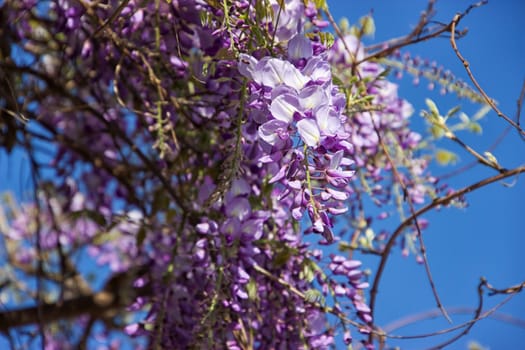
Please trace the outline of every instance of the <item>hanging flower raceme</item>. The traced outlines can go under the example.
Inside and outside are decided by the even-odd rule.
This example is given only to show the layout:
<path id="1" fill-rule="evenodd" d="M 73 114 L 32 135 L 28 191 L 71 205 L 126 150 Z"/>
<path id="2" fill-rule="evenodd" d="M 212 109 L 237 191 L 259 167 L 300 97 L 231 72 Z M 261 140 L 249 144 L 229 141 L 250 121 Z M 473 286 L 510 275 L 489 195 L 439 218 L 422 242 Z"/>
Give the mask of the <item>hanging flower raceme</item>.
<path id="1" fill-rule="evenodd" d="M 288 43 L 288 58 L 263 57 L 259 60 L 252 56 L 245 54 L 240 55 L 238 67 L 240 73 L 250 80 L 252 117 L 258 124 L 258 137 L 265 154 L 259 161 L 270 164 L 276 169 L 269 183 L 281 183 L 286 188 L 281 194 L 281 198 L 290 195 L 294 196 L 293 217 L 298 220 L 302 217 L 303 211 L 307 211 L 312 223 L 310 230 L 322 234 L 328 243 L 334 241 L 332 215 L 339 214 L 345 211 L 343 202 L 347 199 L 346 185 L 354 173 L 350 168 L 352 162 L 346 157 L 352 149 L 345 127 L 347 118 L 343 113 L 346 99 L 332 82 L 330 70 L 325 53 L 314 55 L 312 43 L 302 34 L 297 34 Z"/>
<path id="2" fill-rule="evenodd" d="M 67 21 L 57 21 L 56 30 L 71 49 L 67 51 L 69 65 L 46 65 L 48 77 L 72 88 L 74 95 L 47 94 L 34 105 L 47 129 L 64 136 L 53 162 L 58 174 L 69 174 L 79 181 L 90 210 L 103 215 L 104 225 L 88 229 L 82 242 L 93 261 L 119 272 L 147 263 L 149 273 L 134 284 L 145 284 L 152 290 L 129 306 L 129 311 L 142 311 L 148 315 L 125 328 L 127 335 L 148 337 L 152 347 L 187 348 L 198 344 L 210 348 L 292 348 L 325 349 L 334 344 L 335 327 L 330 326 L 322 306 L 305 296 L 322 285 L 324 296 L 348 300 L 364 324 L 371 321 L 360 295 L 362 273 L 354 260 L 331 259 L 326 265 L 333 274 L 324 274 L 296 224 L 307 214 L 311 224 L 305 231 L 321 234 L 326 244 L 335 240 L 333 216 L 345 213 L 353 171 L 351 135 L 345 110 L 347 101 L 333 81 L 326 48 L 302 35 L 306 21 L 321 27 L 314 4 L 297 0 L 271 1 L 274 16 L 260 15 L 249 1 L 226 1 L 228 21 L 224 21 L 224 9 L 206 1 L 178 0 L 147 3 L 131 0 L 121 9 L 119 21 L 110 20 L 114 8 L 67 0 L 55 0 L 54 12 L 68 16 Z M 241 54 L 237 63 L 231 59 L 239 52 L 247 52 L 257 38 L 245 34 L 258 19 L 268 25 L 268 38 L 274 29 L 276 46 L 287 49 L 283 56 L 275 57 Z M 50 230 L 48 249 L 56 249 L 59 235 Z M 56 184 L 57 190 L 64 198 L 72 197 L 65 184 Z M 78 224 L 67 233 L 80 239 Z M 85 99 L 90 108 L 73 108 Z M 113 214 L 124 205 L 126 216 Z M 26 221 L 20 220 L 14 225 L 24 229 Z M 209 201 L 215 191 L 221 195 Z M 36 259 L 27 253 L 26 261 Z"/>

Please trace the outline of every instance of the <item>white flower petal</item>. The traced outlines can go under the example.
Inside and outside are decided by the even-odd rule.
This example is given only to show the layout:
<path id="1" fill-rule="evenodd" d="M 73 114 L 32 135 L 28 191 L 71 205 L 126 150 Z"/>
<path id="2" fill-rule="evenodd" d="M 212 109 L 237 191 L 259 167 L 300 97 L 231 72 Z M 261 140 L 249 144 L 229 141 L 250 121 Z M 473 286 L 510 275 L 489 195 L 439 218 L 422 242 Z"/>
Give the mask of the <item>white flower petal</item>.
<path id="1" fill-rule="evenodd" d="M 310 119 L 304 119 L 297 122 L 297 127 L 301 138 L 305 144 L 311 147 L 317 146 L 320 140 L 320 132 L 315 121 Z"/>

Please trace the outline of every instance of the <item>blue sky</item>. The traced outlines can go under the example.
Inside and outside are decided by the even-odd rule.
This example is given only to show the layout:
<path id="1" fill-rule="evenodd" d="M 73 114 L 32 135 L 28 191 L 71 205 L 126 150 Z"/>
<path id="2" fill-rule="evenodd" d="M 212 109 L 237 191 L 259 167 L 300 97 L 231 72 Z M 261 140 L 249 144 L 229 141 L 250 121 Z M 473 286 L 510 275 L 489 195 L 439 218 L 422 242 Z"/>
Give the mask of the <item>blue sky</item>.
<path id="1" fill-rule="evenodd" d="M 463 209 L 446 209 L 426 215 L 431 224 L 424 234 L 431 269 L 444 307 L 477 307 L 477 285 L 481 276 L 486 277 L 494 286 L 502 288 L 525 281 L 524 259 L 525 231 L 523 227 L 525 210 L 525 178 L 516 179 L 509 179 L 508 183 L 516 182 L 511 189 L 497 183 L 468 195 L 469 208 Z M 460 28 L 469 28 L 468 36 L 456 42 L 482 87 L 495 100 L 502 111 L 513 117 L 516 111 L 516 103 L 525 75 L 525 25 L 523 21 L 525 1 L 494 1 L 473 11 L 461 23 Z M 390 259 L 379 291 L 376 320 L 382 326 L 404 317 L 433 309 L 436 305 L 422 265 L 417 265 L 412 257 L 404 258 L 395 251 Z M 426 1 L 410 0 L 383 1 L 377 0 L 359 1 L 327 0 L 334 18 L 346 17 L 353 23 L 372 10 L 376 25 L 376 32 L 373 41 L 377 42 L 408 33 L 418 21 L 420 13 L 426 6 Z M 446 349 L 467 349 L 468 341 L 476 341 L 490 349 L 522 349 L 525 333 L 524 329 L 495 320 L 489 319 L 476 324 L 468 335 Z M 415 107 L 414 122 L 419 123 L 419 111 L 425 107 L 424 98 L 431 97 L 443 112 L 460 103 L 467 113 L 475 110 L 473 104 L 427 90 L 427 81 L 415 87 L 409 77 L 400 81 L 399 94 L 411 102 Z M 403 52 L 437 61 L 468 82 L 468 77 L 452 49 L 448 39 L 441 38 L 407 48 Z M 506 127 L 506 123 L 492 111 L 482 122 L 483 132 L 482 136 L 461 134 L 467 142 L 481 152 L 486 151 Z M 493 153 L 504 167 L 511 168 L 525 163 L 525 143 L 511 131 Z M 448 23 L 457 12 L 461 12 L 475 1 L 437 1 L 435 20 Z M 452 186 L 459 188 L 496 173 L 478 166 L 468 173 L 446 180 Z M 397 335 L 410 335 L 451 327 L 441 316 L 438 320 L 396 330 Z M 502 308 L 501 312 L 525 319 L 525 295 L 518 295 Z M 416 341 L 390 342 L 401 346 L 406 350 L 427 348 L 448 337 L 434 337 Z M 502 297 L 485 297 L 485 304 L 488 308 L 501 301 Z M 458 152 L 461 166 L 473 161 L 465 152 Z M 469 315 L 452 315 L 453 326 L 467 320 Z M 436 173 L 446 173 L 448 169 L 434 165 Z M 370 260 L 370 268 L 374 270 L 377 260 Z M 449 142 L 441 145 L 454 149 Z"/>

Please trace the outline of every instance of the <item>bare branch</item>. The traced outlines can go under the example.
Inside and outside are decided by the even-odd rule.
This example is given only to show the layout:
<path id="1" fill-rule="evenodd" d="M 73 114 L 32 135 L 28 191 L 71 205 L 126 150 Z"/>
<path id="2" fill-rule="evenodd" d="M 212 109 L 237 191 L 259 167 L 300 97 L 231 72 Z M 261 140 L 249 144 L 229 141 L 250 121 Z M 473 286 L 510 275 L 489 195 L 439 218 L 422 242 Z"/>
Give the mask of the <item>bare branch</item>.
<path id="1" fill-rule="evenodd" d="M 515 122 L 503 113 L 496 105 L 493 99 L 491 99 L 481 87 L 475 78 L 470 68 L 470 64 L 462 55 L 459 50 L 456 43 L 455 36 L 455 29 L 457 25 L 464 16 L 460 14 L 457 14 L 452 21 L 450 25 L 450 31 L 451 35 L 450 39 L 451 45 L 455 53 L 459 59 L 462 63 L 470 79 L 476 88 L 490 106 L 496 113 L 500 117 L 506 121 L 516 129 L 522 137 L 525 135 L 525 131 Z"/>
<path id="2" fill-rule="evenodd" d="M 443 315 L 450 324 L 452 322 L 443 305 L 442 304 L 434 282 L 428 261 L 425 244 L 424 244 L 422 232 L 418 222 L 413 203 L 408 193 L 408 189 L 397 169 L 396 165 L 391 157 L 380 133 L 372 118 L 372 122 L 374 125 L 375 131 L 378 137 L 379 142 L 392 169 L 393 174 L 397 183 L 402 187 L 404 197 L 408 203 L 411 214 L 414 218 L 414 224 L 416 228 L 422 256 L 426 272 L 437 307 L 441 310 Z M 385 259 L 385 255 L 383 255 L 381 260 Z M 389 254 L 386 250 L 383 254 Z M 373 309 L 371 303 L 371 309 Z"/>
<path id="3" fill-rule="evenodd" d="M 389 255 L 397 239 L 407 226 L 409 226 L 415 219 L 436 207 L 449 204 L 451 201 L 485 186 L 525 172 L 525 166 L 521 166 L 485 179 L 465 187 L 446 196 L 436 199 L 431 203 L 424 207 L 418 210 L 399 225 L 389 239 L 384 249 L 382 258 L 378 267 L 372 286 L 370 294 L 370 306 L 373 316 L 374 309 L 380 281 L 388 260 Z"/>
<path id="4" fill-rule="evenodd" d="M 120 14 L 125 7 L 126 7 L 130 0 L 123 0 L 119 5 L 117 8 L 106 21 L 105 21 L 93 32 L 92 37 L 93 38 L 97 37 L 101 31 L 102 31 L 112 23 Z M 88 5 L 82 1 L 82 3 L 85 7 L 90 5 Z"/>
<path id="5" fill-rule="evenodd" d="M 517 101 L 516 123 L 521 128 L 520 121 L 522 106 L 523 102 L 525 98 L 525 79 L 524 79 L 521 90 L 520 94 Z M 521 138 L 525 140 L 525 136 L 522 134 L 520 134 Z"/>
<path id="6" fill-rule="evenodd" d="M 509 287 L 503 289 L 499 289 L 495 288 L 490 284 L 488 282 L 486 279 L 482 278 L 482 281 L 485 287 L 490 291 L 489 295 L 504 294 L 512 294 L 521 292 L 525 287 L 525 281 L 520 283 L 520 284 Z"/>
<path id="7" fill-rule="evenodd" d="M 458 334 L 444 342 L 430 348 L 427 350 L 436 350 L 441 349 L 459 339 L 465 335 L 468 334 L 472 327 L 474 326 L 475 322 L 471 322 Z M 478 306 L 474 312 L 474 316 L 472 320 L 479 320 L 483 307 L 483 286 L 484 284 L 482 280 L 478 286 L 477 291 L 478 289 Z"/>
<path id="8" fill-rule="evenodd" d="M 401 38 L 391 39 L 387 41 L 373 46 L 367 49 L 379 48 L 382 50 L 372 53 L 361 61 L 366 61 L 389 56 L 397 50 L 403 47 L 411 45 L 437 37 L 443 33 L 447 32 L 447 26 L 439 25 L 438 28 L 425 28 L 428 24 L 430 19 L 434 16 L 435 12 L 434 8 L 435 0 L 429 0 L 426 9 L 421 13 L 419 21 L 413 30 L 407 35 Z M 464 35 L 466 33 L 460 33 L 460 35 Z M 421 34 L 429 33 L 425 35 Z"/>
<path id="9" fill-rule="evenodd" d="M 441 312 L 438 308 L 433 310 L 427 311 L 405 317 L 390 323 L 382 328 L 386 333 L 390 333 L 394 331 L 412 324 L 419 322 L 436 318 L 441 316 Z M 501 312 L 495 312 L 487 317 L 490 318 L 525 329 L 525 320 L 523 319 L 517 318 L 509 314 Z M 454 314 L 458 315 L 465 314 L 471 314 L 475 312 L 475 308 L 469 307 L 450 307 L 448 310 L 449 314 Z"/>
<path id="10" fill-rule="evenodd" d="M 11 310 L 0 312 L 0 332 L 6 332 L 13 328 L 38 323 L 44 324 L 60 320 L 77 318 L 82 315 L 89 315 L 93 318 L 100 319 L 112 318 L 133 300 L 137 296 L 143 296 L 151 293 L 151 287 L 147 284 L 143 287 L 134 289 L 133 284 L 134 280 L 140 273 L 147 271 L 147 267 L 143 266 L 138 268 L 115 274 L 109 280 L 102 291 L 65 300 L 66 301 L 49 304 L 41 303 L 39 305 L 16 310 Z"/>
<path id="11" fill-rule="evenodd" d="M 450 333 L 472 325 L 481 320 L 487 318 L 491 317 L 494 313 L 504 305 L 510 301 L 516 294 L 511 294 L 492 308 L 482 313 L 480 313 L 478 317 L 475 317 L 466 322 L 457 325 L 449 328 L 429 333 L 420 334 L 412 335 L 397 335 L 388 333 L 384 333 L 383 336 L 387 338 L 394 339 L 417 339 L 428 338 L 441 335 Z M 474 308 L 469 308 L 470 311 L 476 313 L 478 309 L 478 307 Z M 438 310 L 437 309 L 435 313 L 438 317 L 441 312 Z M 433 347 L 434 349 L 437 347 Z"/>

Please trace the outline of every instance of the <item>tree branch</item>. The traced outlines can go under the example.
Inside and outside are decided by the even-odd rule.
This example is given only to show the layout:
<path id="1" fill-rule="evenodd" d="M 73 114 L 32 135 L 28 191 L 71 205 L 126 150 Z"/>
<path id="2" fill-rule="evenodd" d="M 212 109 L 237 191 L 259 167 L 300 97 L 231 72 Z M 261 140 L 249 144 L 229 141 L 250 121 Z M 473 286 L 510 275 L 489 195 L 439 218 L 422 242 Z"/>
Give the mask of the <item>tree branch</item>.
<path id="1" fill-rule="evenodd" d="M 495 103 L 486 93 L 481 87 L 475 78 L 470 68 L 469 62 L 463 57 L 458 48 L 455 39 L 455 29 L 457 24 L 459 23 L 463 16 L 461 14 L 457 14 L 452 21 L 450 25 L 450 29 L 451 35 L 450 39 L 451 45 L 456 55 L 462 63 L 470 79 L 476 88 L 490 106 L 496 113 L 500 117 L 502 118 L 516 129 L 522 137 L 525 135 L 525 131 L 515 122 L 507 116 L 497 107 Z"/>
<path id="2" fill-rule="evenodd" d="M 374 312 L 376 299 L 380 281 L 388 260 L 389 255 L 398 237 L 411 222 L 432 209 L 441 205 L 447 205 L 453 200 L 478 189 L 493 183 L 525 172 L 525 166 L 521 166 L 482 180 L 455 192 L 443 197 L 435 199 L 433 202 L 418 210 L 400 224 L 389 239 L 384 249 L 382 258 L 378 267 L 372 286 L 370 294 L 370 305 L 372 316 Z"/>
<path id="3" fill-rule="evenodd" d="M 62 302 L 45 303 L 21 309 L 4 311 L 0 313 L 0 332 L 6 332 L 13 328 L 24 326 L 41 322 L 44 324 L 54 322 L 60 320 L 77 318 L 82 315 L 89 315 L 95 319 L 106 319 L 114 317 L 136 297 L 148 295 L 151 293 L 151 287 L 148 283 L 143 287 L 137 288 L 133 287 L 134 280 L 140 275 L 147 271 L 147 266 L 141 266 L 130 270 L 113 275 L 108 281 L 102 291 L 90 294 L 68 299 Z"/>

